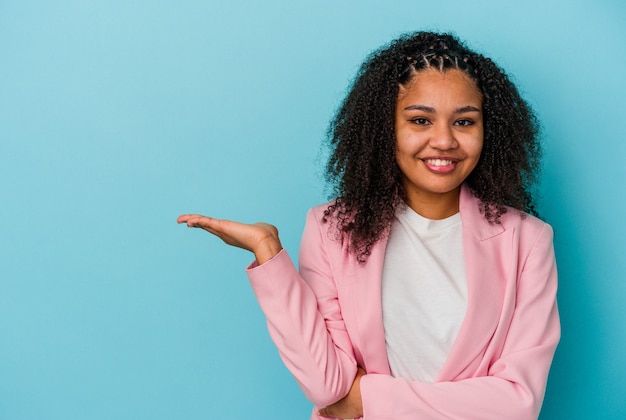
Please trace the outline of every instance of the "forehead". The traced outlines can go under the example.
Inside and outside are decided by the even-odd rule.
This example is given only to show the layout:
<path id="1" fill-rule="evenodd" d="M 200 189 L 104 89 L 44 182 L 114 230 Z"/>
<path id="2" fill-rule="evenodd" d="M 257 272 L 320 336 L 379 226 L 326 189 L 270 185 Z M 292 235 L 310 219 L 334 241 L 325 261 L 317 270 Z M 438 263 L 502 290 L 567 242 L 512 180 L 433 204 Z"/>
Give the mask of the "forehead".
<path id="1" fill-rule="evenodd" d="M 482 103 L 482 95 L 475 81 L 463 71 L 455 69 L 449 69 L 442 71 L 437 69 L 429 68 L 415 73 L 408 83 L 399 86 L 398 99 L 399 103 L 406 100 L 429 100 L 433 101 L 438 100 L 445 99 L 449 101 L 463 101 L 478 102 Z"/>

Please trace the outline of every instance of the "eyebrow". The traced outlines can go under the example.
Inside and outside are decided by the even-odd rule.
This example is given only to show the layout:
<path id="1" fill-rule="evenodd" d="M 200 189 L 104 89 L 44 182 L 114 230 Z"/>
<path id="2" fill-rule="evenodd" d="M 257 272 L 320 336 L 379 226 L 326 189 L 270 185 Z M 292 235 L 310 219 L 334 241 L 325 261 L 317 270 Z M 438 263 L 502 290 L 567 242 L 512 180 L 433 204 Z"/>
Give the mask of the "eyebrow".
<path id="1" fill-rule="evenodd" d="M 406 110 L 417 110 L 429 113 L 436 113 L 435 108 L 429 107 L 424 105 L 420 105 L 416 104 L 417 105 L 410 105 L 404 108 Z M 470 105 L 458 108 L 454 111 L 454 114 L 460 114 L 468 112 L 481 112 L 480 109 Z"/>

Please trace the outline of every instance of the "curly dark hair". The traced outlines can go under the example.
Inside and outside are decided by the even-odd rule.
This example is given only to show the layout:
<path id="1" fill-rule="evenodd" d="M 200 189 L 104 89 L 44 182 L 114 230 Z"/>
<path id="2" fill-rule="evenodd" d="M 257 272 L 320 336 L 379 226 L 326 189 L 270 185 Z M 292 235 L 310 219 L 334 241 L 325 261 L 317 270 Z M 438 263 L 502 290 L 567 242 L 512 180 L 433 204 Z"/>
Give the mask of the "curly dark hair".
<path id="1" fill-rule="evenodd" d="M 467 48 L 464 43 L 453 35 L 427 32 L 418 32 L 404 35 L 370 54 L 359 70 L 346 96 L 329 125 L 327 143 L 330 152 L 325 177 L 331 188 L 333 200 L 324 212 L 324 223 L 332 217 L 340 236 L 350 234 L 350 249 L 360 262 L 365 262 L 373 245 L 387 233 L 398 207 L 404 205 L 407 197 L 395 153 L 395 113 L 400 85 L 407 85 L 419 71 L 429 68 L 441 70 L 456 69 L 463 71 L 475 81 L 483 97 L 484 144 L 478 164 L 465 181 L 474 195 L 479 199 L 481 212 L 490 223 L 499 223 L 508 206 L 518 209 L 522 217 L 527 213 L 537 215 L 531 194 L 538 178 L 541 151 L 538 120 L 505 72 L 490 59 Z"/>

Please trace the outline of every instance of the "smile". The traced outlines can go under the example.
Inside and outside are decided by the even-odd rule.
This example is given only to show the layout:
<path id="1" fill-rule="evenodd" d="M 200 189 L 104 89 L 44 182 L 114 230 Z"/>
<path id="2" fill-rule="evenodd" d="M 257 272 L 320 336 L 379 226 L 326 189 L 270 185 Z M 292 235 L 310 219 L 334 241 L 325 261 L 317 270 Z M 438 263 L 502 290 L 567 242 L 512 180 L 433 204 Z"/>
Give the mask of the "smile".
<path id="1" fill-rule="evenodd" d="M 449 159 L 433 158 L 428 159 L 424 159 L 422 160 L 424 164 L 427 169 L 434 173 L 440 174 L 444 174 L 451 173 L 456 167 L 458 161 Z"/>
<path id="2" fill-rule="evenodd" d="M 451 160 L 443 159 L 427 159 L 423 161 L 428 165 L 431 166 L 437 166 L 437 167 L 453 165 L 451 164 L 455 163 Z"/>

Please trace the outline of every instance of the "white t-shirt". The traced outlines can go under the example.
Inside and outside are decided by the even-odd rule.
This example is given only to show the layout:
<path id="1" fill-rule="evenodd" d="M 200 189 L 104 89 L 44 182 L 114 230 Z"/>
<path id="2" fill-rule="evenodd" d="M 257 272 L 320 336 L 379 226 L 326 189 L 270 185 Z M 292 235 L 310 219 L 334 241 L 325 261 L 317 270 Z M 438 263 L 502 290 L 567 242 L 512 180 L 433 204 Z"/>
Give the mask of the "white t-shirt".
<path id="1" fill-rule="evenodd" d="M 398 212 L 392 224 L 385 255 L 382 278 L 382 305 L 386 344 L 392 376 L 430 383 L 436 379 L 451 350 L 465 315 L 467 304 L 467 288 L 463 255 L 461 218 L 459 213 L 442 220 L 431 220 L 423 217 L 407 206 Z"/>

